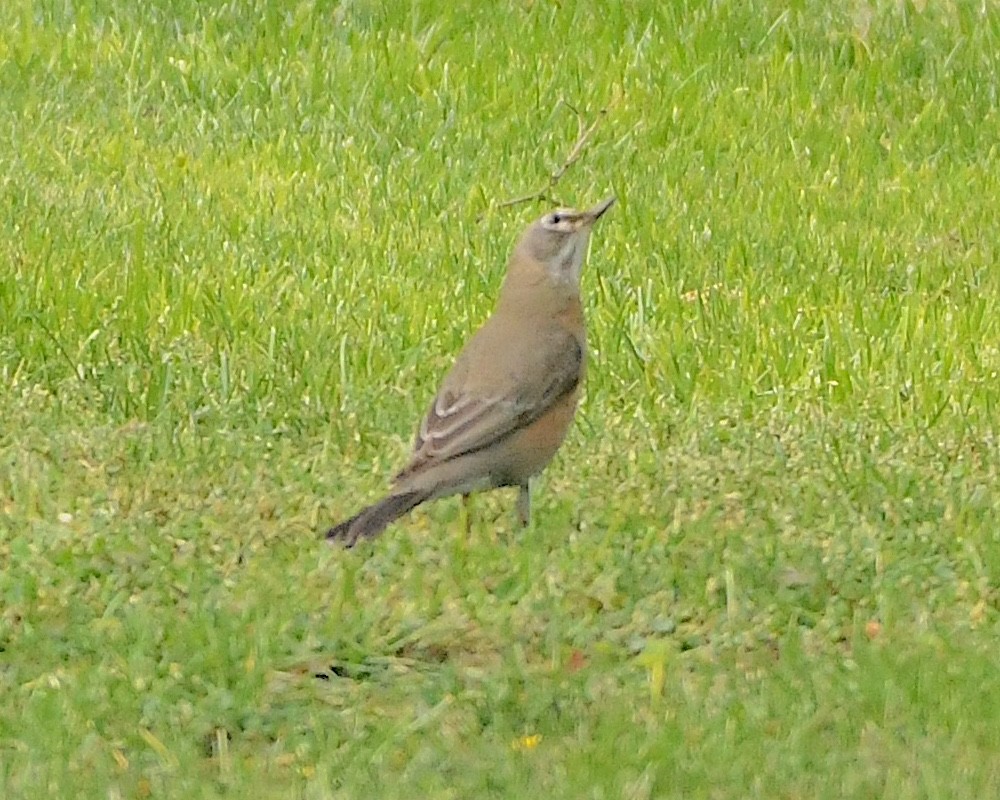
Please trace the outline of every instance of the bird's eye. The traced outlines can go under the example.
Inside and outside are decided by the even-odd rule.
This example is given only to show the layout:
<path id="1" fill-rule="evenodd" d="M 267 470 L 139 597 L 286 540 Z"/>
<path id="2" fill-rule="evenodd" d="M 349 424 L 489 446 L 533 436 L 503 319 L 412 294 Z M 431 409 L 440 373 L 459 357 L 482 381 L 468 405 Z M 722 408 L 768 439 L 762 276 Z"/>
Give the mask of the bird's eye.
<path id="1" fill-rule="evenodd" d="M 553 213 L 551 216 L 551 223 L 554 225 L 558 225 L 563 219 L 561 215 L 557 213 Z"/>

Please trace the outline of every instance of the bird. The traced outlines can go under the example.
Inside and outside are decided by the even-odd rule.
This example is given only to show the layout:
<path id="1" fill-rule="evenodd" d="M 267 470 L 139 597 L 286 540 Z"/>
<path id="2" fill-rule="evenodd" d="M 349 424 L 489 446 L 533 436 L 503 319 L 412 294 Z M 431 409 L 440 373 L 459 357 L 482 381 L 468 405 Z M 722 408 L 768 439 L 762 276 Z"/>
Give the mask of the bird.
<path id="1" fill-rule="evenodd" d="M 517 516 L 523 527 L 531 523 L 530 481 L 549 463 L 564 440 L 574 416 L 586 371 L 587 339 L 581 296 L 581 275 L 593 226 L 616 201 L 613 195 L 586 211 L 561 208 L 546 213 L 527 227 L 513 249 L 493 313 L 460 351 L 417 430 L 409 463 L 394 477 L 389 494 L 326 531 L 326 540 L 349 547 L 379 535 L 390 524 L 424 502 L 448 496 L 504 487 L 518 487 Z"/>

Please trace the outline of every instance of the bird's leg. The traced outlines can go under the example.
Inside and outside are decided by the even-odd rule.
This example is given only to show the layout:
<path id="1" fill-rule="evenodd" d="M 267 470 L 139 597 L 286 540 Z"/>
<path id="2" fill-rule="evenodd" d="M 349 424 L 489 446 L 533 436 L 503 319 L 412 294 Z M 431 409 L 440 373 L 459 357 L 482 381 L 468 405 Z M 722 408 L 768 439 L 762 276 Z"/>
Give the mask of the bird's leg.
<path id="1" fill-rule="evenodd" d="M 531 505 L 530 484 L 527 480 L 519 486 L 519 493 L 516 507 L 518 518 L 522 526 L 526 527 L 530 524 L 531 516 Z"/>
<path id="2" fill-rule="evenodd" d="M 470 506 L 469 493 L 462 493 L 462 502 L 465 525 L 466 540 L 471 539 L 472 527 L 471 510 Z"/>

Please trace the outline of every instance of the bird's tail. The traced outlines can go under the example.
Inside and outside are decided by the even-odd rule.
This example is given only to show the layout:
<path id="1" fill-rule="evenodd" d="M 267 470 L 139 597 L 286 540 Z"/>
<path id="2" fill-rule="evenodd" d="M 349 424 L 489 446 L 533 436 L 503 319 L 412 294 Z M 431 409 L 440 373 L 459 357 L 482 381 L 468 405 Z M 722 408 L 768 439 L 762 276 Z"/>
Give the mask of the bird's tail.
<path id="1" fill-rule="evenodd" d="M 360 540 L 373 538 L 380 534 L 389 524 L 429 498 L 429 493 L 417 491 L 410 491 L 397 494 L 392 494 L 372 505 L 365 508 L 357 514 L 333 527 L 326 534 L 326 540 L 343 544 L 347 547 L 352 547 Z"/>

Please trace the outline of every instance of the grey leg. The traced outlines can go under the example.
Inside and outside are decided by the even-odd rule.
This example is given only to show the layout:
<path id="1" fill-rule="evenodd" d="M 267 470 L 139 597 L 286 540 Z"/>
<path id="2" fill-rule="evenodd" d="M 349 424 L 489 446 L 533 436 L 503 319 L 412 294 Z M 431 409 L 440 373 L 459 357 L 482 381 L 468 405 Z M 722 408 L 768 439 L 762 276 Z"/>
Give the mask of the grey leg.
<path id="1" fill-rule="evenodd" d="M 469 497 L 471 496 L 467 493 L 462 493 L 462 503 L 465 520 L 465 532 L 467 541 L 471 537 L 472 529 L 471 511 Z"/>
<path id="2" fill-rule="evenodd" d="M 517 510 L 518 518 L 522 526 L 526 527 L 530 524 L 531 516 L 531 506 L 530 483 L 526 480 L 519 488 L 519 494 L 517 502 Z"/>

